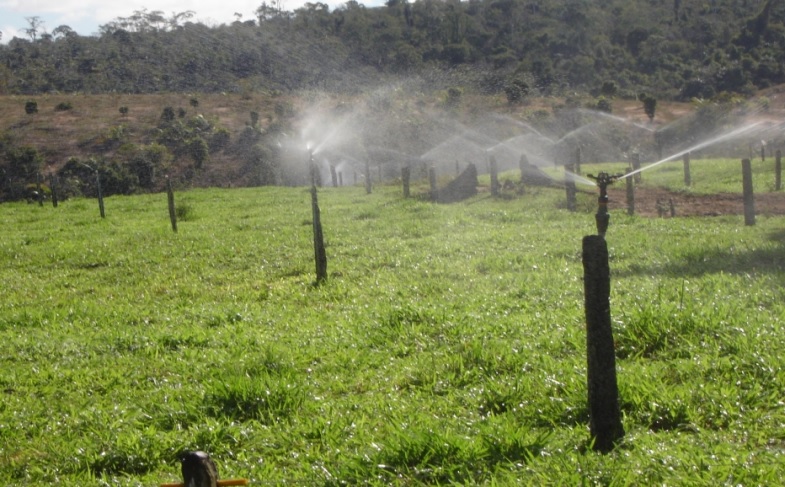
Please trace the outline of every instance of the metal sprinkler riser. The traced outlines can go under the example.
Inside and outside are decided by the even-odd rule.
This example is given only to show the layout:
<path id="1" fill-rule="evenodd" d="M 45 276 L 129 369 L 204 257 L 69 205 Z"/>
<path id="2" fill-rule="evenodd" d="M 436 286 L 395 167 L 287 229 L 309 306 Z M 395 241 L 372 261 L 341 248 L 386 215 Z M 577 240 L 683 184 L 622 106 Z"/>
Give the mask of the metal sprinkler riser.
<path id="1" fill-rule="evenodd" d="M 625 175 L 619 174 L 611 175 L 605 172 L 601 172 L 596 176 L 587 173 L 587 177 L 595 180 L 599 188 L 598 209 L 595 217 L 598 235 L 604 237 L 607 231 L 609 224 L 610 216 L 608 212 L 608 200 L 607 187 Z"/>

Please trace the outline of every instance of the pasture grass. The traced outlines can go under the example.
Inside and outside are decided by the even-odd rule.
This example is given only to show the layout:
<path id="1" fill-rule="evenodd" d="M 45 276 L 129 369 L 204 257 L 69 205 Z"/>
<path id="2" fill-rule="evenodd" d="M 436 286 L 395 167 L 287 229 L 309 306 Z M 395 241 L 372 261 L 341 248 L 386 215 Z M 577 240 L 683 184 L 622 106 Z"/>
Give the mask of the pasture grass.
<path id="1" fill-rule="evenodd" d="M 641 182 L 642 186 L 661 187 L 674 191 L 697 194 L 742 193 L 742 179 L 741 158 L 699 158 L 693 157 L 690 162 L 690 185 L 686 187 L 684 179 L 684 164 L 681 158 L 659 163 L 642 163 Z M 759 156 L 750 158 L 753 175 L 753 193 L 771 192 L 775 190 L 775 157 L 767 156 L 763 161 Z M 582 173 L 595 175 L 602 170 L 610 174 L 623 174 L 631 166 L 625 162 L 613 162 L 609 163 L 584 165 Z M 558 180 L 563 180 L 563 169 L 549 168 L 545 171 Z M 588 187 L 579 183 L 579 186 Z"/>
<path id="2" fill-rule="evenodd" d="M 210 189 L 178 193 L 177 202 L 189 209 L 176 234 L 170 230 L 165 194 L 107 197 L 107 219 L 100 219 L 95 200 L 68 200 L 55 208 L 13 203 L 0 205 L 2 304 L 0 311 L 0 473 L 5 485 L 151 486 L 179 479 L 178 452 L 200 448 L 214 456 L 222 477 L 249 477 L 255 485 L 441 485 L 772 485 L 780 482 L 785 460 L 784 364 L 785 258 L 783 217 L 759 217 L 754 227 L 745 227 L 742 217 L 648 219 L 613 212 L 608 236 L 612 274 L 612 311 L 625 439 L 610 455 L 591 452 L 588 428 L 580 238 L 595 231 L 590 203 L 574 214 L 562 209 L 563 190 L 537 188 L 515 198 L 492 198 L 485 193 L 462 203 L 443 206 L 401 197 L 398 186 L 380 186 L 370 195 L 361 187 L 325 188 L 319 193 L 328 257 L 328 281 L 314 286 L 310 194 L 303 188 Z"/>

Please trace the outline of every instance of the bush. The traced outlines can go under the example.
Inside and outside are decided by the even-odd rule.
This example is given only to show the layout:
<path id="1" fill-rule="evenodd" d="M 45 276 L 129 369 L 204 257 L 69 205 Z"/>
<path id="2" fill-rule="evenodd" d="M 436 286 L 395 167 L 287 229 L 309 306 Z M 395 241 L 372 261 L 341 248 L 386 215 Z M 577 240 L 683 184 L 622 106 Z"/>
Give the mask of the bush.
<path id="1" fill-rule="evenodd" d="M 446 102 L 445 102 L 448 107 L 457 107 L 461 104 L 463 92 L 462 88 L 452 87 L 448 89 L 447 94 Z"/>
<path id="2" fill-rule="evenodd" d="M 58 104 L 57 104 L 55 108 L 56 111 L 66 111 L 70 110 L 74 107 L 73 106 L 71 102 L 62 102 Z"/>
<path id="3" fill-rule="evenodd" d="M 596 110 L 608 113 L 612 113 L 612 106 L 610 101 L 606 98 L 601 96 L 597 101 L 596 106 Z"/>
<path id="4" fill-rule="evenodd" d="M 529 93 L 530 89 L 527 83 L 519 79 L 515 79 L 506 86 L 504 90 L 509 104 L 513 104 L 520 103 Z"/>
<path id="5" fill-rule="evenodd" d="M 38 112 L 38 105 L 36 101 L 27 101 L 25 105 L 25 112 L 30 115 L 30 114 L 34 114 Z"/>

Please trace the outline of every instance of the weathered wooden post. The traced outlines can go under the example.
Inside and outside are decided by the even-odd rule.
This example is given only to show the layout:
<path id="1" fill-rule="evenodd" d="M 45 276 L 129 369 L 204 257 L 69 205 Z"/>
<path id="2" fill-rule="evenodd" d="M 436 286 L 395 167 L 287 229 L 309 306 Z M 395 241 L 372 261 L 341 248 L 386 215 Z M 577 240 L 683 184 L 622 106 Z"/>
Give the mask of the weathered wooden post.
<path id="1" fill-rule="evenodd" d="M 636 152 L 632 154 L 632 160 L 631 160 L 633 171 L 637 171 L 634 175 L 635 183 L 640 183 L 642 179 L 640 170 L 641 168 L 641 161 L 640 154 Z"/>
<path id="2" fill-rule="evenodd" d="M 567 209 L 572 212 L 576 211 L 577 207 L 576 195 L 577 195 L 576 183 L 573 175 L 574 169 L 573 165 L 564 165 L 565 177 L 565 186 L 567 205 Z"/>
<path id="3" fill-rule="evenodd" d="M 775 191 L 780 191 L 782 188 L 782 181 L 781 177 L 782 171 L 782 155 L 781 150 L 777 150 L 775 154 Z"/>
<path id="4" fill-rule="evenodd" d="M 335 166 L 331 164 L 330 167 L 330 171 L 332 183 L 333 187 L 338 187 L 338 178 Z"/>
<path id="5" fill-rule="evenodd" d="M 180 459 L 181 463 L 181 473 L 183 477 L 183 482 L 165 483 L 161 483 L 158 487 L 221 487 L 244 486 L 249 484 L 249 480 L 244 478 L 224 479 L 218 479 L 218 470 L 215 464 L 207 453 L 199 451 L 188 451 L 183 454 Z"/>
<path id="6" fill-rule="evenodd" d="M 366 160 L 365 165 L 365 184 L 366 192 L 367 194 L 371 194 L 372 190 L 372 183 L 371 178 L 370 165 L 369 161 Z"/>
<path id="7" fill-rule="evenodd" d="M 50 185 L 52 201 L 53 208 L 57 208 L 58 204 L 57 183 L 57 178 L 52 172 L 49 176 Z"/>
<path id="8" fill-rule="evenodd" d="M 169 216 L 173 232 L 177 234 L 177 219 L 174 194 L 170 178 L 166 175 L 167 196 Z"/>
<path id="9" fill-rule="evenodd" d="M 316 276 L 316 285 L 320 284 L 327 279 L 327 260 L 320 214 L 320 209 L 318 204 L 317 189 L 314 184 L 311 188 L 311 195 L 313 219 L 313 234 Z"/>
<path id="10" fill-rule="evenodd" d="M 765 143 L 763 143 L 760 150 L 761 161 L 765 161 Z"/>
<path id="11" fill-rule="evenodd" d="M 523 183 L 525 182 L 525 177 L 529 163 L 528 156 L 527 158 L 526 154 L 521 154 L 521 156 L 519 160 L 520 182 Z"/>
<path id="12" fill-rule="evenodd" d="M 574 172 L 579 175 L 581 174 L 582 152 L 580 147 L 577 147 L 575 153 Z"/>
<path id="13" fill-rule="evenodd" d="M 748 159 L 742 159 L 743 192 L 744 210 L 745 225 L 751 226 L 755 225 L 755 213 L 752 176 L 751 161 Z"/>
<path id="14" fill-rule="evenodd" d="M 431 201 L 438 201 L 438 192 L 436 175 L 436 171 L 435 167 L 431 166 L 428 171 L 428 175 L 431 195 Z"/>
<path id="15" fill-rule="evenodd" d="M 216 465 L 208 455 L 204 452 L 187 452 L 182 459 L 181 468 L 183 479 L 183 483 L 189 487 L 218 487 L 218 473 Z"/>
<path id="16" fill-rule="evenodd" d="M 626 190 L 627 212 L 628 216 L 633 216 L 635 213 L 635 201 L 634 186 L 634 182 L 632 177 L 626 177 L 625 180 Z M 632 171 L 628 170 L 627 172 L 628 174 Z"/>
<path id="17" fill-rule="evenodd" d="M 685 186 L 690 187 L 691 185 L 690 159 L 690 153 L 688 152 L 683 155 L 683 160 L 684 182 Z"/>
<path id="18" fill-rule="evenodd" d="M 43 201 L 44 197 L 42 187 L 41 178 L 41 174 L 37 172 L 36 176 L 37 198 L 39 206 L 43 207 Z"/>
<path id="19" fill-rule="evenodd" d="M 489 158 L 490 179 L 491 191 L 492 196 L 498 196 L 500 187 L 498 177 L 498 167 L 496 157 L 492 155 Z"/>
<path id="20" fill-rule="evenodd" d="M 100 178 L 99 170 L 96 168 L 95 172 L 96 176 L 97 194 L 99 206 L 99 210 L 101 218 L 105 218 L 105 210 L 104 206 L 103 193 Z"/>
<path id="21" fill-rule="evenodd" d="M 608 453 L 625 434 L 621 420 L 615 362 L 615 351 L 611 325 L 610 304 L 610 276 L 607 243 L 602 235 L 584 236 L 582 252 L 584 272 L 585 308 L 587 339 L 587 376 L 590 425 L 590 434 L 594 441 L 593 449 Z"/>
<path id="22" fill-rule="evenodd" d="M 402 174 L 403 194 L 404 198 L 409 198 L 410 194 L 410 184 L 411 170 L 410 166 L 404 166 L 402 169 Z"/>

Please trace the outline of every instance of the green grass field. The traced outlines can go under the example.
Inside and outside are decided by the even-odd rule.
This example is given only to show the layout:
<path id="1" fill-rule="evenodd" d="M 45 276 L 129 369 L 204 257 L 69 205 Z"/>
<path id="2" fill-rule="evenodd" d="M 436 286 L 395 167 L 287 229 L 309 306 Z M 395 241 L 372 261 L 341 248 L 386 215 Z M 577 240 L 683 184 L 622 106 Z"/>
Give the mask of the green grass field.
<path id="1" fill-rule="evenodd" d="M 185 448 L 210 451 L 223 477 L 248 477 L 254 485 L 745 485 L 779 485 L 785 466 L 785 288 L 785 217 L 759 217 L 755 226 L 746 227 L 742 217 L 646 219 L 613 212 L 608 236 L 612 281 L 611 303 L 625 439 L 613 452 L 604 456 L 589 449 L 581 239 L 595 231 L 590 194 L 575 214 L 562 209 L 563 190 L 534 188 L 520 197 L 495 199 L 483 194 L 460 204 L 438 205 L 401 197 L 398 186 L 384 186 L 369 195 L 360 187 L 319 190 L 330 278 L 315 287 L 310 198 L 306 188 L 214 189 L 178 193 L 179 233 L 170 231 L 165 194 L 107 198 L 103 221 L 94 200 L 78 199 L 52 205 L 1 204 L 0 277 L 0 484 L 12 486 L 151 486 L 180 479 L 178 453 Z"/>

